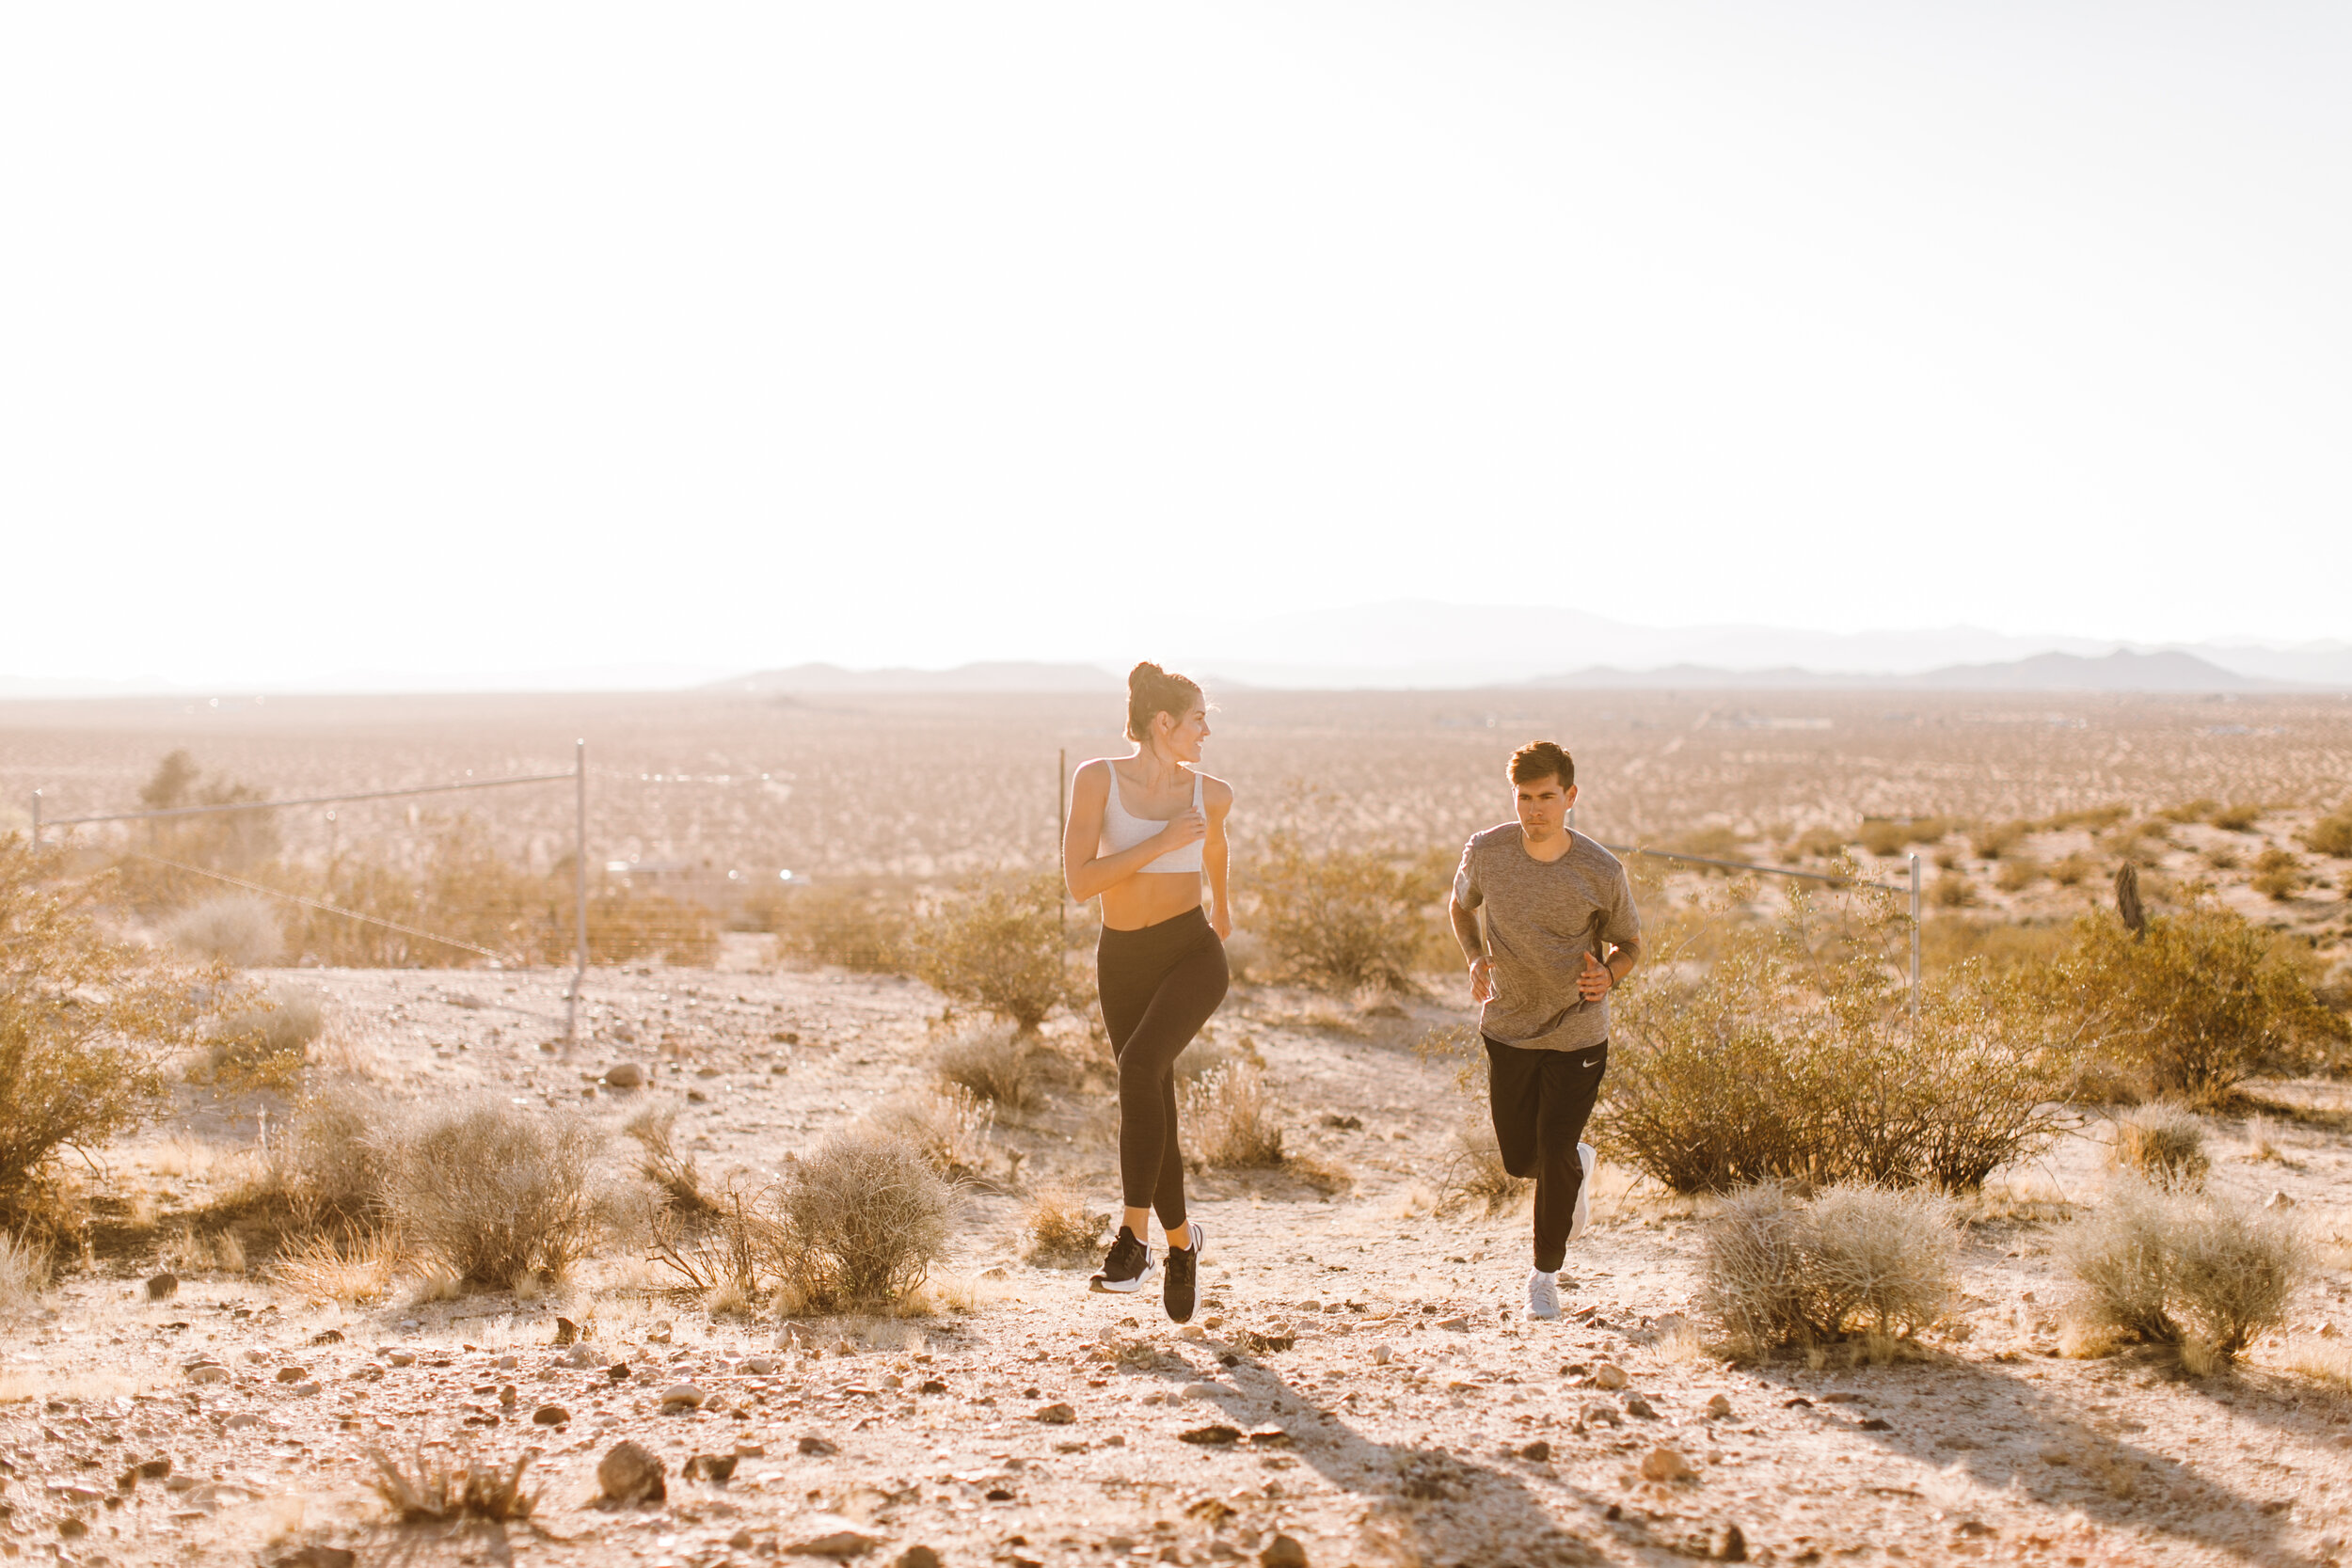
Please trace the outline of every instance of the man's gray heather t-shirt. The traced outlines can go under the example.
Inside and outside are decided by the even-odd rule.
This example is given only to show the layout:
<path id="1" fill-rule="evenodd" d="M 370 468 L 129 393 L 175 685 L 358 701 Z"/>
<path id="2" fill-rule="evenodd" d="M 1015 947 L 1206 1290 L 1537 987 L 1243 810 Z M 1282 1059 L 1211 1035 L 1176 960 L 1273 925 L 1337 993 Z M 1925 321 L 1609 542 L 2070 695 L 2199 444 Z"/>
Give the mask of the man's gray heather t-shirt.
<path id="1" fill-rule="evenodd" d="M 1569 829 L 1570 847 L 1556 861 L 1545 863 L 1528 853 L 1520 826 L 1516 821 L 1481 832 L 1468 841 L 1454 882 L 1454 899 L 1467 910 L 1484 908 L 1496 991 L 1481 1011 L 1481 1032 L 1501 1043 L 1573 1052 L 1597 1046 L 1609 1037 L 1607 997 L 1586 1004 L 1576 990 L 1585 953 L 1605 960 L 1607 945 L 1628 943 L 1639 936 L 1638 917 L 1629 879 L 1621 863 L 1599 844 Z"/>

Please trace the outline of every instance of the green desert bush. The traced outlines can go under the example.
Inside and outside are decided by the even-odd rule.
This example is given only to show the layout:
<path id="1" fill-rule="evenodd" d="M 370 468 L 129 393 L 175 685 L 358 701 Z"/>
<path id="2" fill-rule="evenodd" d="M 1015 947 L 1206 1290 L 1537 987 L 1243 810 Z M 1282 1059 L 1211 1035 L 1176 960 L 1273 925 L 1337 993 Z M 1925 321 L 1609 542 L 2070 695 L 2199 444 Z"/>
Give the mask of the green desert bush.
<path id="1" fill-rule="evenodd" d="M 913 902 L 901 895 L 877 888 L 846 884 L 820 884 L 787 891 L 768 916 L 779 959 L 811 965 L 838 967 L 854 973 L 905 974 L 911 965 L 915 922 Z"/>
<path id="2" fill-rule="evenodd" d="M 1768 1180 L 1727 1196 L 1703 1227 L 1702 1305 L 1732 1341 L 1754 1354 L 1861 1338 L 1883 1346 L 1913 1337 L 1941 1318 L 1957 1296 L 1958 1233 L 1947 1202 L 1932 1192 L 1855 1184 L 1832 1185 L 1808 1203 L 1779 1183 Z"/>
<path id="3" fill-rule="evenodd" d="M 956 1196 L 912 1139 L 887 1129 L 866 1125 L 845 1130 L 790 1166 L 773 1210 L 775 1268 L 787 1295 L 808 1308 L 830 1309 L 895 1301 L 921 1285 L 932 1266 L 946 1259 Z"/>
<path id="4" fill-rule="evenodd" d="M 438 1258 L 466 1283 L 495 1289 L 559 1277 L 589 1251 L 606 1223 L 611 1202 L 597 1168 L 603 1137 L 575 1115 L 536 1112 L 486 1098 L 469 1102 L 406 1106 L 377 1131 L 378 1155 L 388 1163 L 392 1222 L 410 1244 Z"/>
<path id="5" fill-rule="evenodd" d="M 1072 984 L 1063 943 L 1059 879 L 1049 875 L 1033 878 L 1016 885 L 994 884 L 966 891 L 921 924 L 914 942 L 914 974 L 952 1001 L 981 1008 L 1009 1022 L 1020 1034 L 1034 1034 L 1046 1017 L 1072 998 Z"/>
<path id="6" fill-rule="evenodd" d="M 2334 858 L 2352 857 L 2352 807 L 2344 807 L 2316 821 L 2300 835 L 2304 845 L 2313 852 Z"/>
<path id="7" fill-rule="evenodd" d="M 1679 1192 L 1723 1192 L 1774 1179 L 1967 1188 L 2047 1144 L 2061 1128 L 2057 1102 L 2074 1080 L 2074 1053 L 2049 1032 L 2036 984 L 2026 971 L 1998 972 L 1972 958 L 1924 984 L 1915 1022 L 1898 963 L 1905 927 L 1883 895 L 1852 893 L 1829 905 L 1801 893 L 1783 922 L 1731 926 L 1711 963 L 1692 971 L 1668 951 L 1613 1004 L 1612 1063 L 1593 1125 L 1600 1148 Z"/>
<path id="8" fill-rule="evenodd" d="M 285 938 L 278 908 L 271 900 L 259 895 L 239 893 L 214 896 L 170 918 L 164 930 L 173 945 L 199 958 L 218 960 L 247 968 L 277 964 L 285 955 Z"/>
<path id="9" fill-rule="evenodd" d="M 2210 1104 L 2255 1070 L 2302 1071 L 2319 1064 L 2347 1034 L 2344 1021 L 2319 1002 L 2296 954 L 2234 911 L 2202 899 L 2172 913 L 2150 915 L 2144 936 L 2136 936 L 2111 911 L 2093 911 L 2074 923 L 2069 950 L 2055 962 L 2043 986 L 2072 1032 L 2091 1040 L 2122 1069 L 2139 1078 L 2144 1094 Z"/>
<path id="10" fill-rule="evenodd" d="M 2136 1107 L 2117 1118 L 2116 1140 L 2109 1153 L 2114 1167 L 2128 1171 L 2153 1185 L 2168 1188 L 2201 1187 L 2211 1165 L 2205 1149 L 2203 1122 L 2185 1108 L 2160 1101 Z"/>
<path id="11" fill-rule="evenodd" d="M 2079 1287 L 2074 1311 L 2090 1324 L 2125 1338 L 2178 1346 L 2196 1371 L 2237 1356 L 2257 1335 L 2282 1323 L 2291 1298 L 2311 1269 L 2309 1250 L 2297 1226 L 2284 1212 L 2266 1212 L 2210 1195 L 2168 1190 L 2119 1174 L 2100 1204 L 2059 1234 L 2058 1248 Z"/>
<path id="12" fill-rule="evenodd" d="M 27 1217 L 41 1212 L 56 1163 L 68 1153 L 89 1153 L 147 1120 L 166 1102 L 165 1066 L 173 1055 L 199 1044 L 218 1009 L 245 1006 L 251 993 L 220 964 L 200 970 L 139 946 L 108 940 L 91 915 L 101 884 L 65 880 L 60 858 L 32 851 L 24 834 L 0 837 L 0 1222 L 24 1234 Z"/>
<path id="13" fill-rule="evenodd" d="M 249 1006 L 223 1014 L 214 1024 L 199 1058 L 189 1073 L 193 1081 L 240 1087 L 284 1087 L 292 1083 L 305 1064 L 308 1049 L 325 1030 L 325 1015 L 322 995 L 308 988 L 283 984 L 275 986 Z"/>
<path id="14" fill-rule="evenodd" d="M 1313 854 L 1294 835 L 1277 832 L 1249 869 L 1255 905 L 1248 923 L 1271 952 L 1274 971 L 1280 978 L 1341 994 L 1370 987 L 1408 994 L 1418 988 L 1412 973 L 1427 950 L 1431 923 L 1425 908 L 1439 893 L 1422 866 L 1404 867 L 1372 850 L 1337 850 Z"/>

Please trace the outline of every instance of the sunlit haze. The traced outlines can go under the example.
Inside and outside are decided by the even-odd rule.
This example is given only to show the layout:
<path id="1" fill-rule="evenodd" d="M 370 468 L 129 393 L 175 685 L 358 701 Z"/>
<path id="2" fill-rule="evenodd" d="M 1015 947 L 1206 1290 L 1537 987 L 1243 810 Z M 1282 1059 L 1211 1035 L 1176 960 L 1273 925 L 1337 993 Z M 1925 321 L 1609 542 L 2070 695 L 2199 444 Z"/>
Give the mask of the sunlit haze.
<path id="1" fill-rule="evenodd" d="M 1202 627 L 1406 598 L 1561 606 L 1646 626 L 1741 623 L 1841 631 L 1952 626 L 2154 641 L 2343 638 L 2352 535 L 2352 10 L 2323 5 L 1451 4 L 191 7 L 14 7 L 0 24 L 0 676 L 294 685 L 555 670 L 675 669 L 680 680 L 819 659 L 853 665 L 1129 657 L 1203 644 Z"/>

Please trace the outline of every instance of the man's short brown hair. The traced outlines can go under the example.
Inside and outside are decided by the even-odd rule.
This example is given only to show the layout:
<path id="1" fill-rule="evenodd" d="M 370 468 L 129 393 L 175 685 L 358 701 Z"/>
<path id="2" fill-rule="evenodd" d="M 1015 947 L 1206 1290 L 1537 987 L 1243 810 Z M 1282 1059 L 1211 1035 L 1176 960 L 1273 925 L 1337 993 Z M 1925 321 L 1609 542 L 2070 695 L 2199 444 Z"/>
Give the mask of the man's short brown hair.
<path id="1" fill-rule="evenodd" d="M 1564 791 L 1575 785 L 1575 769 L 1572 756 L 1555 741 L 1544 740 L 1530 743 L 1514 752 L 1507 772 L 1512 783 L 1521 786 L 1548 777 L 1557 777 Z"/>

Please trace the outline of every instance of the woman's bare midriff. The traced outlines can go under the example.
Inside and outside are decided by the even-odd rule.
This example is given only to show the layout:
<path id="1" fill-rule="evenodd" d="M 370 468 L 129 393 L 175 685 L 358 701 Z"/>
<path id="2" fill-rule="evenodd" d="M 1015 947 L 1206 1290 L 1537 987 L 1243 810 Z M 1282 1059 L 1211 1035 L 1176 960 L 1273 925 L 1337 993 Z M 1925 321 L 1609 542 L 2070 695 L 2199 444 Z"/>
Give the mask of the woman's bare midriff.
<path id="1" fill-rule="evenodd" d="M 1203 904 L 1201 879 L 1198 872 L 1168 873 L 1142 870 L 1102 892 L 1104 925 L 1117 930 L 1137 930 L 1182 914 Z"/>

